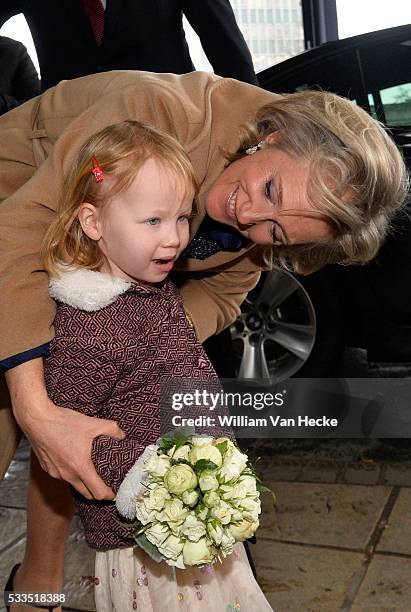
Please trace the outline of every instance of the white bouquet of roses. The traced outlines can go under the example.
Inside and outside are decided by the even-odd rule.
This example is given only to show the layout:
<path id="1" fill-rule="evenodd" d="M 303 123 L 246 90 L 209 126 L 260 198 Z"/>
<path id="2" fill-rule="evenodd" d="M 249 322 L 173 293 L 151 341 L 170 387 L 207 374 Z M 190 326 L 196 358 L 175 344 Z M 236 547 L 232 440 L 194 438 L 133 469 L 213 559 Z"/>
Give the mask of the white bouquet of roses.
<path id="1" fill-rule="evenodd" d="M 260 492 L 269 490 L 261 485 L 245 454 L 228 438 L 216 438 L 185 435 L 177 431 L 160 438 L 157 445 L 150 446 L 126 477 L 117 494 L 116 502 L 119 512 L 129 519 L 135 519 L 133 526 L 133 535 L 137 543 L 156 561 L 164 560 L 170 565 L 183 569 L 187 566 L 200 566 L 212 563 L 231 554 L 235 543 L 243 541 L 253 536 L 259 524 L 258 518 L 261 511 Z"/>

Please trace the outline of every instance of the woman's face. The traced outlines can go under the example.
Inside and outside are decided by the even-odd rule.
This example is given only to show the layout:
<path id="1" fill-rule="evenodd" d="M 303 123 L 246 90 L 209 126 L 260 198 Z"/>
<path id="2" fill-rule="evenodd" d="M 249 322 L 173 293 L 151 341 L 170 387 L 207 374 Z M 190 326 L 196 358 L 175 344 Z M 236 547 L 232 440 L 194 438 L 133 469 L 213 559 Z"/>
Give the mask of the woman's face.
<path id="1" fill-rule="evenodd" d="M 314 209 L 307 196 L 307 184 L 309 173 L 309 162 L 296 160 L 280 150 L 268 146 L 251 155 L 244 157 L 230 164 L 213 185 L 207 195 L 206 208 L 208 215 L 217 221 L 234 227 L 243 235 L 257 244 L 280 245 L 294 245 L 320 242 L 332 236 L 332 227 L 327 219 Z M 276 135 L 272 134 L 265 138 L 266 143 L 276 142 Z"/>

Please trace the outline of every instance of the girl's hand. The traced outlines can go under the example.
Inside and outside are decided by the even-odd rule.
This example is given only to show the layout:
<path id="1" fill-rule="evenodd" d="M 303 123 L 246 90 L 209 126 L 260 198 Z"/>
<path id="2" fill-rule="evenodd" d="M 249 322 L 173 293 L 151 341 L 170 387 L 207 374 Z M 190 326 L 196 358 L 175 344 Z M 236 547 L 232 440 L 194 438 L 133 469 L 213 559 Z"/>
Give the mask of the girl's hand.
<path id="1" fill-rule="evenodd" d="M 15 418 L 31 443 L 42 467 L 50 476 L 67 481 L 85 497 L 89 499 L 114 499 L 113 492 L 98 475 L 91 460 L 91 448 L 93 439 L 100 435 L 107 435 L 121 440 L 126 436 L 115 422 L 87 416 L 72 410 L 56 406 L 47 396 L 44 381 L 42 359 L 34 359 L 8 371 L 6 375 L 12 401 Z"/>

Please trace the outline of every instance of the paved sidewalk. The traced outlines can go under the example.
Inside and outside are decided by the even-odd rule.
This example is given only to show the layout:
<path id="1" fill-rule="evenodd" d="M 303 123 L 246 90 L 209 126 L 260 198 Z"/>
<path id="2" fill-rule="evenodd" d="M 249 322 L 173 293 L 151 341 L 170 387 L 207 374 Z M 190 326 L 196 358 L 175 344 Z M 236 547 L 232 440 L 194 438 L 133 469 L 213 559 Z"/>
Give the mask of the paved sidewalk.
<path id="1" fill-rule="evenodd" d="M 397 445 L 330 440 L 289 442 L 272 440 L 250 445 L 250 452 L 261 457 L 259 470 L 265 482 L 277 492 L 275 507 L 269 496 L 265 496 L 257 544 L 250 548 L 256 563 L 259 583 L 276 612 L 411 612 L 411 469 L 410 450 Z M 21 560 L 25 536 L 25 493 L 27 484 L 28 448 L 23 444 L 18 451 L 5 480 L 0 485 L 0 581 L 3 585 L 12 565 Z M 94 610 L 91 580 L 93 569 L 93 555 L 86 546 L 78 520 L 74 520 L 67 549 L 65 592 L 69 595 L 69 606 L 64 610 Z"/>

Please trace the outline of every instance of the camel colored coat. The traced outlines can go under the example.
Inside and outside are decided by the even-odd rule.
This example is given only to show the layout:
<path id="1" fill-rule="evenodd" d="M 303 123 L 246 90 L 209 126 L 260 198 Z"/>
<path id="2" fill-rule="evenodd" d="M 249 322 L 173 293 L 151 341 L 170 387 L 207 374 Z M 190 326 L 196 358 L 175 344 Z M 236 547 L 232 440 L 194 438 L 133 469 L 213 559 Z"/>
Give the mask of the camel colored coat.
<path id="1" fill-rule="evenodd" d="M 54 305 L 47 292 L 47 275 L 42 269 L 39 253 L 44 233 L 54 214 L 63 175 L 86 138 L 108 125 L 129 119 L 147 122 L 175 137 L 184 147 L 192 161 L 200 188 L 198 202 L 200 211 L 191 223 L 191 237 L 195 234 L 205 214 L 205 194 L 227 164 L 220 149 L 235 151 L 238 145 L 238 127 L 252 118 L 260 107 L 274 99 L 275 95 L 248 84 L 200 72 L 183 75 L 160 74 L 132 71 L 115 71 L 62 82 L 37 98 L 10 112 L 0 119 L 0 200 L 5 200 L 0 207 L 0 360 L 41 345 L 51 340 Z M 222 330 L 234 320 L 247 293 L 256 284 L 259 270 L 263 267 L 262 248 L 249 244 L 237 252 L 220 252 L 202 261 L 191 259 L 181 262 L 177 269 L 186 274 L 181 289 L 186 308 L 193 320 L 200 340 Z"/>
<path id="2" fill-rule="evenodd" d="M 221 150 L 234 151 L 238 149 L 238 127 L 253 118 L 257 110 L 274 99 L 275 95 L 248 84 L 199 72 L 184 75 L 160 74 L 132 71 L 114 71 L 63 82 L 0 118 L 0 360 L 42 345 L 52 340 L 55 304 L 48 294 L 48 278 L 43 270 L 39 254 L 44 234 L 55 213 L 63 176 L 85 139 L 106 126 L 129 119 L 144 121 L 176 137 L 185 148 L 193 164 L 199 185 L 198 214 L 191 222 L 191 237 L 196 233 L 205 215 L 205 198 L 207 191 L 223 170 L 226 162 Z M 234 320 L 247 293 L 257 282 L 260 270 L 264 267 L 261 247 L 249 244 L 237 252 L 222 251 L 204 260 L 186 259 L 177 268 L 182 274 L 179 284 L 186 311 L 191 315 L 200 341 L 222 330 Z M 19 438 L 19 431 L 9 408 L 8 395 L 4 385 L 0 383 L 0 479 L 8 466 Z"/>

